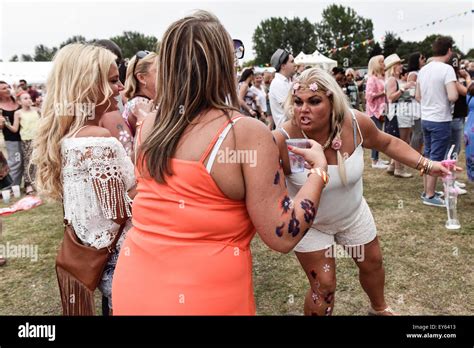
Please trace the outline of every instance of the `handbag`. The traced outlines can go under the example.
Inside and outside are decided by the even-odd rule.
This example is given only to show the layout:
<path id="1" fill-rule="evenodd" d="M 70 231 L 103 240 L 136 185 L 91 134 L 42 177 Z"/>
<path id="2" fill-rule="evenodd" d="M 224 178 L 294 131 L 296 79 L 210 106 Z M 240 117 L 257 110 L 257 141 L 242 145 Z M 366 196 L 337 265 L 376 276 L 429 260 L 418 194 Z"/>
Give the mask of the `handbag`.
<path id="1" fill-rule="evenodd" d="M 64 236 L 56 258 L 56 270 L 60 292 L 63 311 L 63 315 L 95 315 L 94 292 L 101 279 L 103 272 L 124 229 L 125 223 L 121 225 L 113 241 L 110 246 L 99 249 L 85 245 L 81 242 L 74 231 L 73 227 L 64 219 L 65 229 Z"/>

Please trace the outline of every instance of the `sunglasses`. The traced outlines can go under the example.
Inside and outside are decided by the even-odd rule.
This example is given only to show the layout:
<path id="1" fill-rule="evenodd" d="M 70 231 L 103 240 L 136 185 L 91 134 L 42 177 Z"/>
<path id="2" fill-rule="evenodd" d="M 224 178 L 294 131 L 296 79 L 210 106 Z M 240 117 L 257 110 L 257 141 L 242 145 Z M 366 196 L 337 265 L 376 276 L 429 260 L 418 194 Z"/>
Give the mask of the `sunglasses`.
<path id="1" fill-rule="evenodd" d="M 139 60 L 145 58 L 151 52 L 144 50 L 142 51 L 138 51 L 135 56 L 135 60 L 132 72 L 133 76 L 135 76 L 135 71 L 137 64 Z"/>
<path id="2" fill-rule="evenodd" d="M 233 39 L 234 51 L 234 55 L 236 59 L 242 59 L 244 56 L 245 49 L 244 45 L 242 41 L 238 39 Z"/>

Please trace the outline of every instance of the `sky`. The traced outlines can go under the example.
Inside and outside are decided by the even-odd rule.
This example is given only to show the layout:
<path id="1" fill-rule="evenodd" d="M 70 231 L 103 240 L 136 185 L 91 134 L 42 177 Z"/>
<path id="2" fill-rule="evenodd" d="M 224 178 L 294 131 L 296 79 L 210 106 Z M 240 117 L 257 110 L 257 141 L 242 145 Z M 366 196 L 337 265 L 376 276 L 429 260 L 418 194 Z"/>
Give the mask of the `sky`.
<path id="1" fill-rule="evenodd" d="M 196 9 L 204 9 L 213 12 L 221 21 L 232 37 L 242 39 L 246 47 L 246 54 L 244 61 L 254 58 L 252 38 L 253 32 L 262 20 L 272 17 L 293 17 L 308 18 L 312 23 L 319 22 L 322 18 L 322 10 L 333 3 L 351 7 L 361 16 L 372 19 L 374 26 L 374 39 L 379 42 L 386 31 L 398 32 L 418 26 L 424 27 L 398 35 L 405 41 L 420 41 L 428 35 L 437 33 L 452 36 L 460 49 L 465 52 L 474 47 L 474 15 L 471 11 L 474 7 L 473 0 L 455 0 L 451 1 L 431 0 L 408 0 L 390 1 L 386 0 L 344 1 L 300 0 L 228 0 L 188 1 L 180 0 L 172 1 L 150 0 L 135 1 L 125 0 L 84 0 L 80 1 L 68 0 L 0 0 L 0 59 L 7 61 L 14 55 L 33 54 L 35 45 L 57 46 L 73 35 L 82 35 L 87 39 L 112 37 L 126 31 L 138 31 L 147 35 L 153 35 L 160 39 L 166 29 L 171 23 Z M 425 24 L 469 10 L 467 15 L 450 19 L 429 27 Z"/>

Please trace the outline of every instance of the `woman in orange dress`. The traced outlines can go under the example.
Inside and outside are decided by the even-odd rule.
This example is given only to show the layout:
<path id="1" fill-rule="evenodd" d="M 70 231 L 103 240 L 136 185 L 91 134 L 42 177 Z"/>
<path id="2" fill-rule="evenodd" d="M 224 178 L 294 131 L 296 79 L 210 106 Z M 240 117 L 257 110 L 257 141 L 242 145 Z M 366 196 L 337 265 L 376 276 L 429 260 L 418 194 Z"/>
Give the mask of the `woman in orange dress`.
<path id="1" fill-rule="evenodd" d="M 292 150 L 303 156 L 312 170 L 306 183 L 293 200 L 289 198 L 279 160 L 278 148 L 268 128 L 258 120 L 239 115 L 234 66 L 234 50 L 231 38 L 217 18 L 207 12 L 201 11 L 172 23 L 161 41 L 159 52 L 156 105 L 160 105 L 157 112 L 146 117 L 137 134 L 137 193 L 133 205 L 133 227 L 129 232 L 122 248 L 113 280 L 113 301 L 114 315 L 255 315 L 255 305 L 253 291 L 250 243 L 256 232 L 271 249 L 286 253 L 292 250 L 313 223 L 322 189 L 327 181 L 326 173 L 327 165 L 321 146 L 314 141 L 309 141 L 311 148 Z"/>

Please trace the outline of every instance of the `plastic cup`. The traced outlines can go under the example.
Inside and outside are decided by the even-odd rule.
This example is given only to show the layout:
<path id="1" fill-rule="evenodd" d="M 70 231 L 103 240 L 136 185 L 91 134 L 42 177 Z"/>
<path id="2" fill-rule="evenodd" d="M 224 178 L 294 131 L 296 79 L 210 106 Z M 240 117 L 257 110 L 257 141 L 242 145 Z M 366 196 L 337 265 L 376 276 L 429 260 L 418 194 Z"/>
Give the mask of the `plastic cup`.
<path id="1" fill-rule="evenodd" d="M 297 173 L 304 172 L 305 167 L 304 166 L 305 161 L 303 157 L 292 152 L 293 151 L 288 151 L 290 163 L 291 171 L 293 173 Z M 300 139 L 288 139 L 286 140 L 286 144 L 294 147 L 301 148 L 310 148 L 310 145 L 307 139 L 302 138 Z"/>
<path id="2" fill-rule="evenodd" d="M 2 195 L 3 201 L 6 205 L 7 204 L 10 202 L 10 191 L 9 189 L 7 190 L 2 190 Z"/>
<path id="3" fill-rule="evenodd" d="M 15 198 L 19 198 L 21 196 L 20 187 L 19 185 L 14 185 L 16 186 L 12 186 L 13 195 Z"/>

